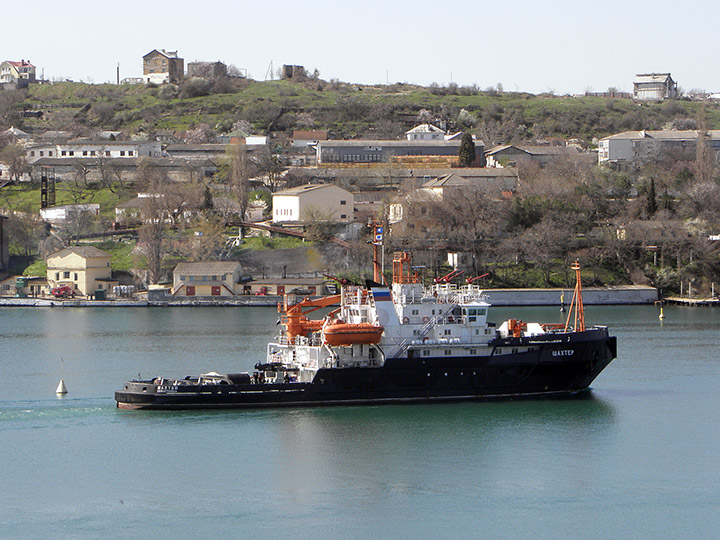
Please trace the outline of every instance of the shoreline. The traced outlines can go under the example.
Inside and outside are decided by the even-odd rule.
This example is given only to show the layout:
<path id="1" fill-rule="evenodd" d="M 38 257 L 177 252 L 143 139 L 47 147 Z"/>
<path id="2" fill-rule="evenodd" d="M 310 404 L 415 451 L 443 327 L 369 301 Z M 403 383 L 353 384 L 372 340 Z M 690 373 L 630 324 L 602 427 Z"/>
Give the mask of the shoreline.
<path id="1" fill-rule="evenodd" d="M 216 299 L 211 297 L 184 298 L 160 298 L 149 300 L 145 298 L 134 299 L 126 298 L 103 300 L 79 299 L 65 299 L 34 297 L 0 297 L 0 307 L 190 307 L 274 307 L 283 300 L 282 296 L 269 295 L 263 296 L 250 296 L 244 295 L 237 297 L 225 297 Z M 565 306 L 570 305 L 574 289 L 544 288 L 542 289 L 489 289 L 483 290 L 488 302 L 493 306 L 499 307 L 510 306 L 561 306 L 561 297 Z M 657 289 L 648 286 L 636 285 L 607 287 L 588 287 L 583 289 L 584 305 L 651 305 L 658 299 Z"/>

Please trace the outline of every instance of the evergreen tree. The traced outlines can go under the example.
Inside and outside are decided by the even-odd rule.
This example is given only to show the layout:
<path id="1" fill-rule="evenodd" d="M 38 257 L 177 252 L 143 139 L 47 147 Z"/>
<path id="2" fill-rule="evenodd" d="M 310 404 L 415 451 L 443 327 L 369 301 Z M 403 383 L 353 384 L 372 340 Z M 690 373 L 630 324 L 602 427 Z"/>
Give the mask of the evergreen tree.
<path id="1" fill-rule="evenodd" d="M 655 186 L 654 179 L 651 178 L 651 180 L 647 196 L 647 205 L 646 210 L 647 208 L 648 217 L 650 217 L 657 211 L 658 207 L 656 196 Z"/>
<path id="2" fill-rule="evenodd" d="M 476 151 L 475 144 L 470 133 L 466 132 L 463 135 L 458 155 L 459 156 L 460 166 L 469 167 L 476 158 Z"/>
<path id="3" fill-rule="evenodd" d="M 205 186 L 204 197 L 203 202 L 201 206 L 202 211 L 209 211 L 214 209 L 212 195 L 208 185 Z"/>

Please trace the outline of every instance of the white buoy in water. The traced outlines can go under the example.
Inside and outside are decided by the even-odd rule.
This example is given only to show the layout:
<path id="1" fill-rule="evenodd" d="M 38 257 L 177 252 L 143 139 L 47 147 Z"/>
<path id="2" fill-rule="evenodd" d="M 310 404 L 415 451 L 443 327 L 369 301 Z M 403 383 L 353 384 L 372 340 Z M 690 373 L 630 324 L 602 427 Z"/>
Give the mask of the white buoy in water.
<path id="1" fill-rule="evenodd" d="M 61 358 L 61 377 L 58 385 L 56 389 L 56 394 L 59 395 L 63 395 L 68 393 L 68 391 L 63 378 L 63 366 L 64 360 L 65 359 Z"/>

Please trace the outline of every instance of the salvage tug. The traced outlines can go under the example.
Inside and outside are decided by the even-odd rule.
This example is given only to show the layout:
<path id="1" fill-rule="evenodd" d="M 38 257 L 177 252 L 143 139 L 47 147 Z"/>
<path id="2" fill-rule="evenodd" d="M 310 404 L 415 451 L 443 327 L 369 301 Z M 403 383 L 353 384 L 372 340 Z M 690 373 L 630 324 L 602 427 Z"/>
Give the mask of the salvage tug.
<path id="1" fill-rule="evenodd" d="M 278 307 L 283 330 L 277 340 L 268 344 L 266 363 L 257 364 L 253 373 L 221 374 L 214 372 L 179 379 L 162 377 L 129 381 L 115 395 L 118 407 L 132 409 L 230 408 L 480 400 L 565 395 L 583 391 L 616 356 L 616 338 L 610 336 L 606 326 L 585 327 L 579 264 L 575 261 L 576 285 L 566 324 L 545 324 L 509 319 L 498 326 L 487 319 L 490 306 L 484 299 L 481 289 L 469 280 L 463 287 L 441 281 L 425 288 L 416 272 L 412 273 L 410 254 L 398 251 L 393 257 L 393 280 L 391 286 L 381 285 L 382 277 L 376 266 L 375 279 L 364 286 L 344 285 L 338 295 L 294 302 L 288 295 Z M 317 320 L 309 317 L 312 312 L 340 304 L 337 308 Z"/>

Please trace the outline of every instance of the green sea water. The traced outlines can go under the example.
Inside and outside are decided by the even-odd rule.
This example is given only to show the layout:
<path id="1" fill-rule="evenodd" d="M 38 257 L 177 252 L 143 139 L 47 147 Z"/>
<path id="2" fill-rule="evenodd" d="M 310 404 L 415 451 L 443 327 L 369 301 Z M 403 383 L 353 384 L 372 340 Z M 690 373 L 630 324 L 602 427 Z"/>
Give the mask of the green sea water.
<path id="1" fill-rule="evenodd" d="M 607 324 L 618 338 L 619 357 L 595 380 L 591 392 L 575 399 L 424 405 L 190 412 L 125 411 L 116 409 L 112 396 L 125 380 L 135 377 L 245 371 L 264 358 L 265 344 L 276 332 L 277 311 L 266 308 L 0 308 L 0 539 L 251 538 L 363 539 L 388 538 L 584 538 L 717 538 L 720 520 L 720 310 L 668 307 L 662 323 L 654 307 L 587 307 L 588 322 Z M 509 317 L 556 323 L 561 317 L 556 308 L 493 309 L 490 318 L 499 322 Z M 60 400 L 54 395 L 61 366 L 69 394 Z"/>

